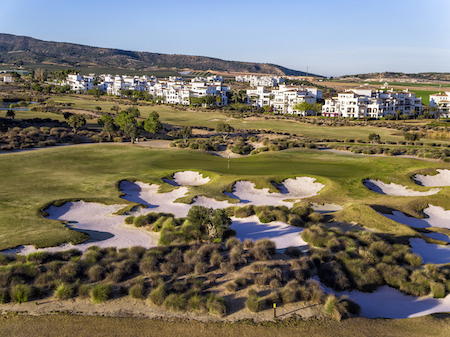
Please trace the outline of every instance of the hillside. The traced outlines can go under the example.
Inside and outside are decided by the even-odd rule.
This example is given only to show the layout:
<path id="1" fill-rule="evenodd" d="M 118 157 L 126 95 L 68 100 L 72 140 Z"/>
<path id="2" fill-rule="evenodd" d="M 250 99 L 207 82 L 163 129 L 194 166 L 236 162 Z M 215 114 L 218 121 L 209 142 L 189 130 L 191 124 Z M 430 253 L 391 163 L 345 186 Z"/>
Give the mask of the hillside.
<path id="1" fill-rule="evenodd" d="M 0 33 L 0 63 L 49 63 L 63 66 L 78 67 L 91 67 L 116 68 L 145 71 L 164 68 L 189 69 L 206 71 L 207 70 L 226 72 L 260 73 L 262 74 L 285 75 L 303 76 L 307 73 L 272 64 L 231 61 L 227 61 L 215 58 L 199 56 L 177 55 L 131 51 L 116 49 L 94 47 L 69 43 L 43 41 L 28 37 Z M 317 76 L 312 74 L 308 75 Z"/>
<path id="2" fill-rule="evenodd" d="M 411 82 L 442 81 L 450 81 L 450 73 L 437 73 L 433 72 L 419 73 L 415 73 L 409 74 L 398 72 L 385 72 L 381 73 L 371 73 L 365 74 L 347 75 L 339 77 L 341 80 L 356 81 L 364 80 L 371 81 L 393 81 L 391 80 L 400 81 Z"/>

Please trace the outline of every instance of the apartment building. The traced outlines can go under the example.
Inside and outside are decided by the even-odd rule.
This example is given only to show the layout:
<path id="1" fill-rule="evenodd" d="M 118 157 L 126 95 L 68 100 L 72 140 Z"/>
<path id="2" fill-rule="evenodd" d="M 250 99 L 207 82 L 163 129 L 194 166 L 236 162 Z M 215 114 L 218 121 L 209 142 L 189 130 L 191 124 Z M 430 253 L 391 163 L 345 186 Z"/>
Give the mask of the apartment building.
<path id="1" fill-rule="evenodd" d="M 361 88 L 359 89 L 348 89 L 334 97 L 330 99 L 325 100 L 325 104 L 322 107 L 322 116 L 329 117 L 358 118 L 368 117 L 373 118 L 379 118 L 384 117 L 389 114 L 395 116 L 398 110 L 400 114 L 408 113 L 411 114 L 420 114 L 423 110 L 422 101 L 420 97 L 415 97 L 415 94 L 407 90 L 400 92 L 392 90 L 385 91 L 381 90 L 374 90 L 367 88 Z"/>
<path id="2" fill-rule="evenodd" d="M 430 95 L 429 98 L 429 107 L 431 108 L 433 107 L 438 109 L 440 117 L 449 118 L 450 116 L 450 92 L 442 92 L 444 93 L 439 93 Z"/>

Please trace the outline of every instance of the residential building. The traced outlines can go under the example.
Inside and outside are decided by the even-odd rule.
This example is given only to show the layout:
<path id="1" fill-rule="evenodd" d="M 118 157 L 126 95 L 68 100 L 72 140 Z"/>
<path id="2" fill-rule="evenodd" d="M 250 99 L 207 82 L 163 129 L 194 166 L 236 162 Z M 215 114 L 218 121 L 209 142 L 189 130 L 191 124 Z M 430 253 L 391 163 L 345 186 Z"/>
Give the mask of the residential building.
<path id="1" fill-rule="evenodd" d="M 272 89 L 270 91 L 263 86 L 259 86 L 256 88 L 247 89 L 247 103 L 253 105 L 251 106 L 260 107 L 271 106 L 274 113 L 281 114 L 288 114 L 307 115 L 313 113 L 310 111 L 300 111 L 295 109 L 295 105 L 304 102 L 315 104 L 317 100 L 322 98 L 322 91 L 316 88 L 308 88 L 301 86 L 293 86 L 282 84 Z"/>
<path id="2" fill-rule="evenodd" d="M 429 107 L 431 108 L 433 107 L 438 109 L 440 117 L 450 118 L 450 92 L 442 92 L 444 93 L 439 93 L 430 95 L 429 98 Z"/>
<path id="3" fill-rule="evenodd" d="M 381 90 L 373 90 L 369 88 L 359 88 L 357 89 L 348 89 L 334 97 L 327 99 L 322 107 L 322 116 L 329 117 L 358 118 L 368 117 L 373 118 L 379 118 L 384 117 L 389 114 L 396 116 L 397 113 L 402 114 L 406 113 L 413 114 L 420 114 L 423 110 L 421 98 L 416 96 L 407 89 L 400 92 L 392 90 L 385 91 Z"/>
<path id="4" fill-rule="evenodd" d="M 70 90 L 78 93 L 83 92 L 94 89 L 94 80 L 95 76 L 93 75 L 84 76 L 77 74 L 69 74 L 66 80 L 62 81 L 61 85 L 68 85 L 70 86 Z"/>
<path id="5" fill-rule="evenodd" d="M 242 76 L 236 76 L 235 80 L 237 81 L 235 82 L 249 82 L 251 87 L 264 86 L 271 86 L 269 87 L 277 86 L 285 82 L 284 78 L 277 76 L 261 76 L 249 75 L 246 75 Z"/>

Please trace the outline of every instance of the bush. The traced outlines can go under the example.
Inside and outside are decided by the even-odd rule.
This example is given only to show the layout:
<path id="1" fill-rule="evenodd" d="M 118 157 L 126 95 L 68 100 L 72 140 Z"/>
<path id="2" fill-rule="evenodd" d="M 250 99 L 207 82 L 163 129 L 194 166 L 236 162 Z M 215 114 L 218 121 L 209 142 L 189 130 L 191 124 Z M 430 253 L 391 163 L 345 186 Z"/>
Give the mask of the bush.
<path id="1" fill-rule="evenodd" d="M 135 217 L 133 216 L 129 216 L 127 217 L 126 217 L 124 221 L 126 225 L 127 224 L 133 224 L 134 222 Z"/>
<path id="2" fill-rule="evenodd" d="M 226 304 L 224 299 L 215 295 L 212 293 L 210 293 L 207 298 L 206 306 L 209 312 L 220 317 L 223 317 L 226 313 Z"/>
<path id="3" fill-rule="evenodd" d="M 94 285 L 91 289 L 91 299 L 92 303 L 97 304 L 101 303 L 105 301 L 110 298 L 111 298 L 112 294 L 111 285 L 109 284 L 96 284 L 98 285 Z"/>
<path id="4" fill-rule="evenodd" d="M 81 284 L 78 289 L 78 295 L 83 298 L 85 298 L 89 297 L 90 291 L 90 286 L 86 284 Z"/>
<path id="5" fill-rule="evenodd" d="M 29 285 L 25 284 L 17 284 L 11 288 L 11 299 L 16 303 L 20 303 L 27 302 L 29 297 L 31 293 L 31 288 Z"/>
<path id="6" fill-rule="evenodd" d="M 163 304 L 165 299 L 167 295 L 166 288 L 164 283 L 161 283 L 161 284 L 151 291 L 149 295 L 149 298 L 154 305 L 160 306 Z"/>
<path id="7" fill-rule="evenodd" d="M 265 301 L 263 298 L 256 296 L 249 296 L 246 301 L 246 305 L 249 310 L 254 313 L 259 312 L 263 310 L 265 305 Z"/>
<path id="8" fill-rule="evenodd" d="M 434 298 L 444 298 L 445 296 L 445 288 L 444 284 L 440 283 L 432 282 L 430 286 L 430 289 L 432 294 Z"/>
<path id="9" fill-rule="evenodd" d="M 73 297 L 73 288 L 69 285 L 68 284 L 63 282 L 57 288 L 54 293 L 54 295 L 57 299 L 61 300 L 65 300 Z"/>
<path id="10" fill-rule="evenodd" d="M 129 289 L 129 294 L 132 298 L 139 299 L 144 299 L 144 296 L 145 288 L 143 283 L 139 283 L 134 285 Z"/>
<path id="11" fill-rule="evenodd" d="M 349 317 L 349 313 L 345 305 L 345 302 L 343 302 L 334 295 L 328 295 L 328 296 L 325 302 L 324 309 L 328 314 L 332 316 L 335 320 L 339 321 L 343 318 Z"/>
<path id="12" fill-rule="evenodd" d="M 0 304 L 4 304 L 9 302 L 11 300 L 10 295 L 8 289 L 0 289 Z"/>

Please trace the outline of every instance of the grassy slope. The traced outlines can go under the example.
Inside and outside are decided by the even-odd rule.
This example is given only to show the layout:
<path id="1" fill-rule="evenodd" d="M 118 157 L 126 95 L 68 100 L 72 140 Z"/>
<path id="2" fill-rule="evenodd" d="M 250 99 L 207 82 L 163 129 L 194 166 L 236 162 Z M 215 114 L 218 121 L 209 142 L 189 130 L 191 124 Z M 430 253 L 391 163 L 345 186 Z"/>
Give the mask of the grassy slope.
<path id="1" fill-rule="evenodd" d="M 447 314 L 438 314 L 417 318 L 393 320 L 379 319 L 355 318 L 337 322 L 330 320 L 285 321 L 278 323 L 267 322 L 263 324 L 241 323 L 205 323 L 185 320 L 173 321 L 166 321 L 149 319 L 88 316 L 74 316 L 62 314 L 56 315 L 35 317 L 31 316 L 9 316 L 0 320 L 0 330 L 7 336 L 73 336 L 75 330 L 77 336 L 168 336 L 193 336 L 197 337 L 208 336 L 238 336 L 242 337 L 263 336 L 344 336 L 348 337 L 355 336 L 448 336 L 450 332 L 450 319 Z"/>
<path id="2" fill-rule="evenodd" d="M 123 179 L 161 183 L 160 178 L 172 175 L 175 171 L 192 169 L 207 173 L 213 178 L 207 186 L 193 188 L 190 197 L 199 194 L 220 199 L 228 199 L 221 191 L 229 190 L 235 180 L 252 180 L 260 187 L 273 187 L 270 182 L 301 175 L 313 175 L 327 185 L 320 195 L 310 199 L 319 202 L 335 202 L 341 204 L 382 205 L 398 209 L 417 216 L 418 205 L 424 205 L 424 201 L 450 208 L 450 188 L 446 188 L 437 195 L 425 198 L 411 198 L 383 196 L 370 191 L 362 185 L 361 180 L 369 177 L 389 182 L 394 182 L 413 187 L 417 190 L 428 190 L 423 187 L 415 186 L 409 177 L 414 171 L 437 168 L 449 168 L 450 165 L 407 159 L 384 157 L 365 157 L 341 155 L 312 150 L 296 149 L 278 152 L 265 153 L 232 160 L 228 171 L 226 159 L 196 151 L 171 149 L 171 151 L 124 145 L 85 145 L 0 155 L 0 250 L 22 244 L 32 244 L 46 246 L 79 239 L 79 233 L 65 229 L 59 222 L 45 219 L 37 215 L 37 210 L 44 205 L 55 200 L 76 198 L 88 200 L 97 200 L 110 203 L 123 203 L 115 184 Z M 377 213 L 368 207 L 364 212 L 369 212 L 360 222 L 365 225 L 382 228 L 386 225 L 390 231 L 400 235 L 414 235 L 408 227 L 377 218 Z M 352 221 L 352 216 L 361 213 L 348 211 L 340 215 L 344 220 Z"/>

